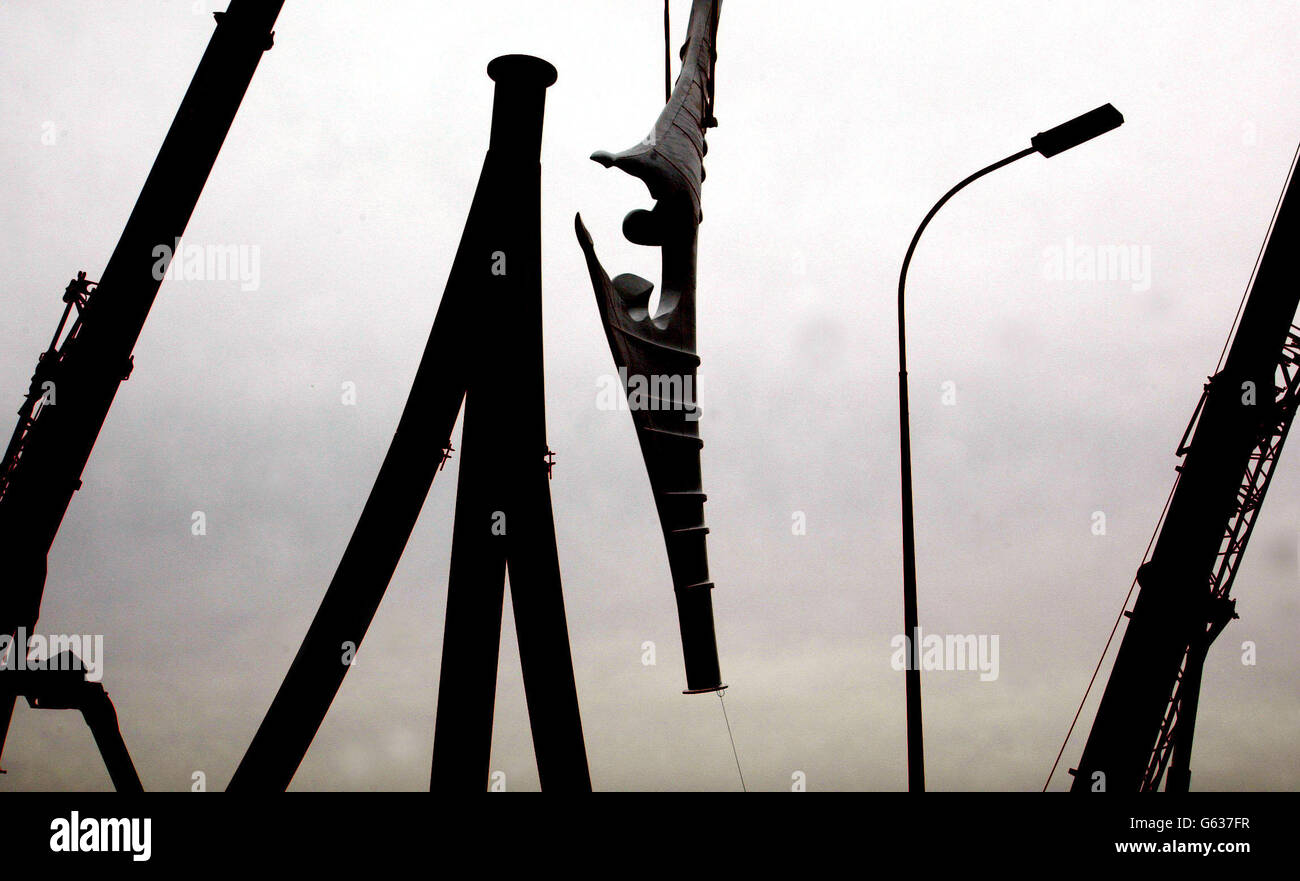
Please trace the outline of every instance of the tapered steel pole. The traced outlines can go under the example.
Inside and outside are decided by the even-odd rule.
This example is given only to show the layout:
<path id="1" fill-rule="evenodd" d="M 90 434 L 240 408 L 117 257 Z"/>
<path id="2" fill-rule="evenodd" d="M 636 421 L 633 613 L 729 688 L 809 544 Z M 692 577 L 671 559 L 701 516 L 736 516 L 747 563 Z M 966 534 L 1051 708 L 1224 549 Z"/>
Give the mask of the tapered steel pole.
<path id="1" fill-rule="evenodd" d="M 496 223 L 481 230 L 477 251 L 482 261 L 477 294 L 493 317 L 482 324 L 485 339 L 468 386 L 431 774 L 431 790 L 481 792 L 487 787 L 505 574 L 508 567 L 522 673 L 541 785 L 544 790 L 591 790 L 565 615 L 549 487 L 549 449 L 546 441 L 541 299 L 540 152 L 545 91 L 556 79 L 555 69 L 543 60 L 526 56 L 507 56 L 494 60 L 487 70 L 497 83 L 492 138 L 484 178 L 493 182 L 488 203 L 496 206 Z"/>
<path id="2" fill-rule="evenodd" d="M 496 82 L 489 150 L 443 298 L 392 444 L 340 565 L 280 690 L 230 784 L 229 790 L 283 790 L 291 781 L 339 688 L 381 601 L 442 459 L 463 398 L 465 415 L 431 784 L 438 789 L 485 790 L 487 783 L 506 559 L 519 571 L 511 573 L 521 658 L 540 775 L 544 788 L 590 788 L 565 623 L 547 489 L 541 354 L 540 149 L 545 90 L 555 79 L 555 68 L 540 59 L 515 55 L 496 58 L 487 70 Z M 539 589 L 531 590 L 529 536 L 549 547 Z M 538 620 L 545 635 L 539 642 L 531 637 Z"/>

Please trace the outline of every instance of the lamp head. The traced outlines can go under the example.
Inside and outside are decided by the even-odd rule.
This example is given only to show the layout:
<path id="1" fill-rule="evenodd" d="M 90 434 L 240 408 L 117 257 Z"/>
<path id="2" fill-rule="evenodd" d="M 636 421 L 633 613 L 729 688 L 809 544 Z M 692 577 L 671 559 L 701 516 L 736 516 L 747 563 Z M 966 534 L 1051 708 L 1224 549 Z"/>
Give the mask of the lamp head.
<path id="1" fill-rule="evenodd" d="M 1124 121 L 1122 114 L 1112 105 L 1108 103 L 1058 126 L 1038 134 L 1031 139 L 1031 146 L 1045 157 L 1051 157 L 1119 127 Z"/>

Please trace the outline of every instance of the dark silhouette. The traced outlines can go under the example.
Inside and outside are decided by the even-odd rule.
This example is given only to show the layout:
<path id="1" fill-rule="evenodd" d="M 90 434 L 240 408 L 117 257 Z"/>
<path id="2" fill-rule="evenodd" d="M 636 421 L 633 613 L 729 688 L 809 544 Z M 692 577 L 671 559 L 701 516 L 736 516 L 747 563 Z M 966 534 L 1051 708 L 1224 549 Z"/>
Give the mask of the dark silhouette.
<path id="1" fill-rule="evenodd" d="M 141 792 L 142 786 L 120 731 L 114 706 L 103 686 L 87 678 L 80 660 L 69 650 L 48 661 L 44 669 L 0 669 L 0 696 L 10 708 L 17 697 L 24 697 L 33 709 L 73 709 L 80 710 L 95 740 L 117 792 Z"/>
<path id="2" fill-rule="evenodd" d="M 120 238 L 97 285 L 80 273 L 64 294 L 65 309 L 48 351 L 42 354 L 0 470 L 0 557 L 4 558 L 7 579 L 0 597 L 0 632 L 12 636 L 21 628 L 32 630 L 38 618 L 45 581 L 47 556 L 119 386 L 132 372 L 132 352 L 162 281 L 156 247 L 170 246 L 181 237 L 263 53 L 272 46 L 274 24 L 283 0 L 231 0 L 228 11 L 216 14 L 218 24 Z M 14 693 L 0 694 L 0 746 L 2 750 L 12 713 Z M 58 340 L 74 309 L 77 314 L 61 345 Z"/>
<path id="3" fill-rule="evenodd" d="M 1150 556 L 1137 571 L 1138 594 L 1121 644 L 1072 784 L 1072 791 L 1155 791 L 1164 777 L 1166 791 L 1187 792 L 1190 782 L 1190 759 L 1202 671 L 1208 647 L 1236 614 L 1229 593 L 1300 398 L 1300 333 L 1292 325 L 1300 299 L 1300 191 L 1294 163 L 1225 359 L 1208 382 L 1177 451 L 1184 458 Z"/>
<path id="4" fill-rule="evenodd" d="M 926 214 L 914 234 L 904 257 L 898 284 L 898 327 L 902 533 L 904 613 L 904 635 L 909 649 L 905 677 L 909 791 L 920 792 L 925 790 L 922 709 L 920 685 L 920 651 L 917 638 L 919 624 L 916 587 L 914 522 L 905 322 L 905 290 L 907 271 L 922 233 L 943 205 L 967 185 L 994 171 L 1036 152 L 1051 157 L 1116 128 L 1123 123 L 1123 116 L 1112 105 L 1106 104 L 1031 138 L 1031 146 L 983 168 L 952 187 Z"/>
<path id="5" fill-rule="evenodd" d="M 589 790 L 590 785 L 564 611 L 548 483 L 553 456 L 546 443 L 541 331 L 540 186 L 539 156 L 546 88 L 556 80 L 555 68 L 540 59 L 513 54 L 495 59 L 487 69 L 496 84 L 489 149 L 457 255 L 403 414 L 369 498 L 326 595 L 275 700 L 229 785 L 230 790 L 284 790 L 296 771 L 348 670 L 346 659 L 359 647 L 402 553 L 431 484 L 451 450 L 450 435 L 463 398 L 465 414 L 431 781 L 433 788 L 483 791 L 487 785 L 505 575 L 508 564 L 524 682 L 542 788 Z"/>
<path id="6" fill-rule="evenodd" d="M 655 315 L 647 310 L 654 284 L 628 273 L 611 280 L 595 255 L 593 243 L 579 216 L 575 218 L 576 233 L 586 258 L 611 351 L 624 376 L 630 408 L 654 495 L 668 554 L 678 609 L 689 694 L 725 689 L 721 681 L 709 581 L 700 461 L 699 411 L 694 396 L 697 366 L 695 315 L 696 259 L 706 130 L 716 124 L 713 114 L 715 48 L 720 0 L 694 0 L 681 69 L 672 94 L 646 141 L 616 155 L 597 151 L 591 158 L 642 179 L 657 202 L 652 210 L 633 210 L 623 221 L 624 236 L 635 244 L 661 247 L 663 291 Z M 640 394 L 633 392 L 632 381 L 639 383 Z"/>

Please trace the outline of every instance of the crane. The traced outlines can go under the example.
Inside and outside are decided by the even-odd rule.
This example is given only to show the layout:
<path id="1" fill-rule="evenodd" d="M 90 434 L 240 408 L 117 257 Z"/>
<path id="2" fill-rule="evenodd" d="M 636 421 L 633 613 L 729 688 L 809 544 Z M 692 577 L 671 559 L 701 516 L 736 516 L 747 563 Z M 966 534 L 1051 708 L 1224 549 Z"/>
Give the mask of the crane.
<path id="1" fill-rule="evenodd" d="M 227 11 L 213 13 L 218 23 L 120 238 L 97 284 L 80 271 L 64 292 L 62 316 L 47 350 L 40 357 L 15 429 L 0 465 L 0 559 L 4 560 L 5 582 L 0 591 L 0 634 L 13 636 L 21 629 L 30 630 L 37 622 L 46 579 L 47 557 L 120 384 L 128 378 L 133 367 L 132 352 L 164 276 L 157 248 L 180 240 L 261 57 L 273 45 L 273 26 L 284 0 L 231 0 Z M 23 694 L 36 706 L 59 705 L 71 687 L 58 686 L 59 698 L 38 699 L 49 691 L 26 676 L 0 687 L 0 751 L 6 738 L 16 695 Z M 109 719 L 108 713 L 95 711 L 94 719 Z"/>
<path id="2" fill-rule="evenodd" d="M 1153 791 L 1186 792 L 1190 785 L 1190 761 L 1203 670 L 1209 646 L 1237 614 L 1231 589 L 1300 400 L 1300 331 L 1293 323 L 1300 298 L 1300 189 L 1294 160 L 1239 314 L 1236 329 L 1215 373 L 1210 376 L 1178 447 L 1177 478 L 1150 553 L 1137 572 L 1138 592 L 1108 681 L 1072 783 L 1072 791 Z"/>

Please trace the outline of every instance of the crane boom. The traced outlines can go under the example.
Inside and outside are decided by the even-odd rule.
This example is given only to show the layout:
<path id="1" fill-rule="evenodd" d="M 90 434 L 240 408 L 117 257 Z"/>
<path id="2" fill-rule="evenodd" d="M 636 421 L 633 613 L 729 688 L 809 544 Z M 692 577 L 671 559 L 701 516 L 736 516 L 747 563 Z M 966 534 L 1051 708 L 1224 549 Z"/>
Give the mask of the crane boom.
<path id="1" fill-rule="evenodd" d="M 160 262 L 158 246 L 170 246 L 182 236 L 264 50 L 271 48 L 273 26 L 284 0 L 231 0 L 228 11 L 215 13 L 216 28 L 118 242 L 97 285 L 80 273 L 64 293 L 64 313 L 48 350 L 42 354 L 0 470 L 0 559 L 4 560 L 6 581 L 0 592 L 0 633 L 10 635 L 36 624 L 44 589 L 47 557 L 118 388 L 131 372 L 133 349 L 160 286 L 170 253 Z M 0 697 L 0 750 L 6 735 L 14 699 Z M 74 320 L 59 343 L 69 317 Z"/>
<path id="2" fill-rule="evenodd" d="M 1230 590 L 1300 398 L 1300 332 L 1292 325 L 1300 296 L 1300 190 L 1293 165 L 1222 368 L 1210 378 L 1177 452 L 1184 459 L 1150 558 L 1137 571 L 1138 594 L 1108 682 L 1072 785 L 1074 791 L 1137 791 L 1158 789 L 1163 776 L 1166 791 L 1187 791 L 1190 779 L 1190 757 L 1202 671 L 1208 647 L 1236 614 Z"/>

